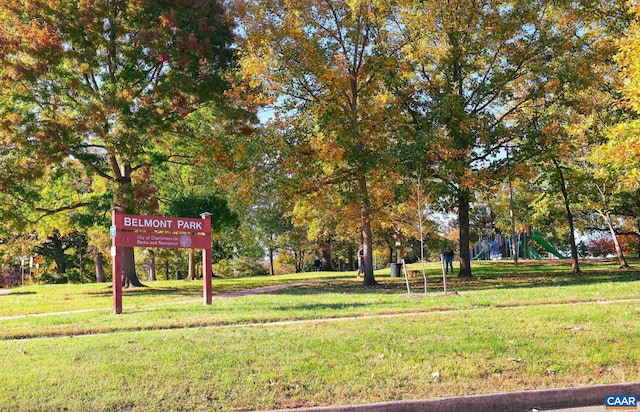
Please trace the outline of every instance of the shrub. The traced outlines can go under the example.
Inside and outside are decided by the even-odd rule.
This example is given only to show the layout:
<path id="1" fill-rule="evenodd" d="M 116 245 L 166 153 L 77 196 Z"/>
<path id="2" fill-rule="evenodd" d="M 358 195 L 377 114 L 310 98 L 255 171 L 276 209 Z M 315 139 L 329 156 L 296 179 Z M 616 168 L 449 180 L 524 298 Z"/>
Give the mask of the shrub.
<path id="1" fill-rule="evenodd" d="M 4 287 L 7 288 L 21 285 L 21 276 L 20 267 L 7 268 L 5 267 L 0 268 L 0 287 Z"/>
<path id="2" fill-rule="evenodd" d="M 587 246 L 591 254 L 595 257 L 606 257 L 611 254 L 615 254 L 615 247 L 612 239 L 604 237 L 600 237 L 596 238 L 592 238 L 587 242 Z"/>
<path id="3" fill-rule="evenodd" d="M 41 276 L 38 283 L 45 284 L 64 284 L 68 283 L 68 279 L 66 273 L 60 274 L 56 272 L 44 272 Z"/>

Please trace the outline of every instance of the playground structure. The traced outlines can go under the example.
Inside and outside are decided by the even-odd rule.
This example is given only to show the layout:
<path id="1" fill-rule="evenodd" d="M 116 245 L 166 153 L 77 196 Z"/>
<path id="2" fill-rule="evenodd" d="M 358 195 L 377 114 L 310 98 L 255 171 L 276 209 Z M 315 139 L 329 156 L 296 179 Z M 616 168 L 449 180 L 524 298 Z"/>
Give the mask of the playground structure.
<path id="1" fill-rule="evenodd" d="M 470 250 L 470 255 L 472 260 L 491 260 L 508 259 L 513 257 L 512 238 L 509 236 L 500 235 L 493 238 L 482 240 Z M 530 242 L 534 241 L 549 253 L 548 259 L 552 256 L 556 258 L 563 259 L 567 258 L 542 237 L 534 232 L 529 234 L 523 233 L 516 235 L 517 249 L 519 258 L 528 259 L 546 259 L 535 250 L 530 247 Z"/>

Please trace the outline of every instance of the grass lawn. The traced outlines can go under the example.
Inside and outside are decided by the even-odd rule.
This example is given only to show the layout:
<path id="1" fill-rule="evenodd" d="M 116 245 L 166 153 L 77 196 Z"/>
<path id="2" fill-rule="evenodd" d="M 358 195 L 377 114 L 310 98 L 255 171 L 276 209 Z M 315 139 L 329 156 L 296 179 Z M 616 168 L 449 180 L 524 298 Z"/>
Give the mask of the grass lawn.
<path id="1" fill-rule="evenodd" d="M 448 290 L 458 295 L 443 296 L 438 265 L 428 265 L 429 297 L 422 296 L 422 277 L 411 279 L 412 296 L 408 296 L 404 279 L 389 278 L 389 270 L 377 272 L 378 287 L 365 289 L 352 273 L 315 273 L 248 279 L 214 279 L 214 304 L 203 306 L 201 282 L 172 281 L 150 282 L 148 287 L 124 291 L 123 315 L 112 315 L 110 285 L 64 285 L 19 287 L 0 297 L 0 403 L 2 410 L 38 411 L 42 410 L 151 411 L 182 410 L 250 410 L 361 403 L 603 383 L 640 381 L 640 303 L 638 262 L 632 262 L 636 269 L 620 271 L 614 263 L 583 263 L 583 276 L 572 276 L 568 263 L 554 262 L 524 262 L 516 269 L 508 262 L 473 262 L 475 280 L 448 279 Z M 271 293 L 228 298 L 217 297 L 223 293 L 267 285 L 297 282 L 306 284 Z"/>

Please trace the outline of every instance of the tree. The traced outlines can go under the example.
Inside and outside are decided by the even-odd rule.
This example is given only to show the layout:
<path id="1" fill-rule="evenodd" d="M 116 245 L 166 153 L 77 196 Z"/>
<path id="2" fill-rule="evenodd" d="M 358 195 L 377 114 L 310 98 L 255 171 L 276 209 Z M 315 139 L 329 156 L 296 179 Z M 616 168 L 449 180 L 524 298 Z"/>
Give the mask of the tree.
<path id="1" fill-rule="evenodd" d="M 153 167 L 176 155 L 172 151 L 173 140 L 192 136 L 182 120 L 206 104 L 224 106 L 223 93 L 227 86 L 223 76 L 232 59 L 232 26 L 220 1 L 191 0 L 180 2 L 142 2 L 130 0 L 99 1 L 39 0 L 24 2 L 0 0 L 0 119 L 0 134 L 3 140 L 2 160 L 5 166 L 17 171 L 17 175 L 2 181 L 3 186 L 22 186 L 41 175 L 48 165 L 59 164 L 67 159 L 75 159 L 96 176 L 105 179 L 114 195 L 113 202 L 123 207 L 126 213 L 154 211 L 157 207 L 152 188 L 147 183 Z M 123 263 L 125 284 L 140 285 L 135 270 L 133 248 L 125 248 Z"/>
<path id="2" fill-rule="evenodd" d="M 271 158 L 281 162 L 288 178 L 286 184 L 302 195 L 328 191 L 344 203 L 357 206 L 365 258 L 364 285 L 375 285 L 372 256 L 372 220 L 375 212 L 392 193 L 388 190 L 396 183 L 393 152 L 399 138 L 396 125 L 401 121 L 400 106 L 389 91 L 389 82 L 397 78 L 399 66 L 386 39 L 390 36 L 387 2 L 369 1 L 307 0 L 297 1 L 237 0 L 233 2 L 242 30 L 240 61 L 243 96 L 245 103 L 272 110 L 270 118 L 266 119 L 274 129 L 282 131 L 272 148 Z"/>
<path id="3" fill-rule="evenodd" d="M 536 193 L 531 183 L 535 182 L 535 170 L 527 165 L 522 158 L 514 158 L 508 153 L 507 166 L 503 171 L 506 175 L 502 180 L 482 189 L 481 199 L 485 202 L 493 216 L 491 223 L 496 233 L 509 237 L 511 241 L 511 248 L 506 253 L 510 254 L 516 266 L 518 265 L 519 250 L 518 245 L 518 233 L 526 233 L 530 227 L 535 226 L 532 216 Z M 559 225 L 544 222 L 544 227 L 555 227 Z"/>
<path id="4" fill-rule="evenodd" d="M 619 51 L 616 57 L 617 61 L 621 68 L 621 74 L 626 80 L 620 86 L 626 104 L 636 114 L 612 128 L 609 141 L 601 149 L 600 156 L 604 157 L 604 162 L 621 171 L 620 175 L 623 183 L 629 188 L 636 190 L 640 188 L 640 122 L 637 118 L 640 111 L 640 88 L 639 84 L 640 74 L 640 65 L 637 58 L 640 47 L 640 5 L 636 2 L 631 2 L 630 10 L 636 18 L 623 37 L 618 41 Z"/>
<path id="5" fill-rule="evenodd" d="M 601 217 L 614 241 L 622 268 L 627 266 L 615 232 L 612 216 L 616 201 L 616 177 L 612 175 L 606 176 L 603 169 L 598 170 L 591 161 L 593 152 L 605 139 L 607 131 L 611 125 L 617 123 L 624 114 L 616 90 L 620 80 L 618 71 L 612 63 L 615 50 L 615 42 L 627 20 L 620 14 L 624 7 L 620 4 L 604 5 L 595 2 L 584 9 L 594 11 L 595 19 L 587 18 L 595 28 L 586 36 L 594 40 L 585 48 L 586 52 L 578 62 L 579 71 L 570 70 L 562 72 L 572 88 L 565 87 L 552 104 L 546 105 L 551 116 L 537 116 L 536 123 L 543 123 L 538 131 L 547 137 L 546 149 L 538 150 L 538 157 L 548 157 L 546 167 L 553 166 L 556 172 L 557 187 L 562 192 L 570 229 L 573 270 L 579 272 L 577 248 L 573 234 L 574 215 L 570 209 L 570 204 L 580 208 L 583 214 L 597 213 Z M 573 186 L 573 193 L 567 194 L 568 186 Z"/>
<path id="6" fill-rule="evenodd" d="M 65 283 L 69 281 L 69 277 L 67 272 L 69 261 L 68 251 L 72 249 L 79 249 L 86 252 L 87 243 L 86 234 L 75 232 L 63 236 L 58 230 L 54 230 L 52 234 L 48 236 L 45 240 L 34 248 L 35 253 L 51 260 L 55 263 L 56 275 L 51 277 L 53 282 L 60 283 Z"/>
<path id="7" fill-rule="evenodd" d="M 572 261 L 572 272 L 576 274 L 580 274 L 579 261 L 579 257 L 575 238 L 574 219 L 570 204 L 571 204 L 567 189 L 567 183 L 565 177 L 565 173 L 562 166 L 557 158 L 553 157 L 552 160 L 554 167 L 554 177 L 558 187 L 560 188 L 567 216 L 567 220 L 569 225 L 570 246 Z"/>
<path id="8" fill-rule="evenodd" d="M 38 246 L 35 251 L 55 262 L 56 272 L 50 279 L 57 282 L 71 280 L 81 280 L 83 274 L 82 263 L 87 247 L 86 231 L 96 221 L 100 219 L 100 209 L 108 208 L 108 204 L 103 197 L 96 194 L 92 178 L 84 174 L 77 161 L 69 159 L 60 164 L 46 166 L 41 169 L 42 175 L 28 182 L 21 182 L 21 185 L 13 185 L 19 181 L 15 179 L 0 195 L 4 207 L 0 211 L 0 232 L 32 234 L 38 241 Z M 71 275 L 66 272 L 69 265 L 80 270 Z M 0 174 L 11 174 L 11 169 L 0 171 Z M 72 257 L 68 255 L 67 249 L 75 251 Z M 78 262 L 73 262 L 73 257 L 79 257 Z M 17 171 L 18 176 L 22 171 Z"/>
<path id="9" fill-rule="evenodd" d="M 587 21 L 586 6 L 579 2 L 559 2 L 533 1 L 509 3 L 489 0 L 477 1 L 406 1 L 407 8 L 398 8 L 397 16 L 406 39 L 405 60 L 415 67 L 415 76 L 412 80 L 416 91 L 411 97 L 419 125 L 433 135 L 434 140 L 428 149 L 431 153 L 441 196 L 453 200 L 457 210 L 460 235 L 460 277 L 472 276 L 469 253 L 469 207 L 473 199 L 475 187 L 481 182 L 493 179 L 493 174 L 504 155 L 505 146 L 523 134 L 534 116 L 531 110 L 542 98 L 555 98 L 565 85 L 562 71 L 570 67 L 577 72 L 576 67 L 582 68 L 585 47 L 595 37 Z"/>
<path id="10" fill-rule="evenodd" d="M 269 271 L 270 275 L 275 275 L 274 259 L 276 251 L 285 247 L 287 239 L 286 234 L 291 232 L 293 228 L 291 221 L 286 216 L 285 204 L 276 197 L 269 199 L 262 199 L 264 203 L 258 203 L 251 209 L 253 220 L 252 225 L 254 226 L 256 237 L 262 246 L 266 249 L 269 260 Z"/>
<path id="11" fill-rule="evenodd" d="M 596 147 L 589 159 L 597 168 L 599 176 L 609 183 L 607 188 L 614 193 L 612 200 L 614 204 L 612 212 L 627 219 L 625 230 L 619 230 L 618 234 L 635 237 L 637 242 L 640 238 L 640 159 L 640 121 L 637 116 L 640 111 L 640 89 L 638 85 L 638 79 L 640 75 L 640 66 L 637 60 L 637 54 L 640 49 L 640 35 L 639 28 L 640 6 L 636 3 L 630 3 L 630 11 L 635 18 L 617 43 L 618 51 L 616 58 L 621 78 L 615 90 L 622 93 L 618 102 L 622 106 L 617 108 L 621 115 L 617 124 L 611 125 L 607 131 L 607 139 L 600 146 Z"/>
<path id="12" fill-rule="evenodd" d="M 101 197 L 94 198 L 91 204 L 86 209 L 84 213 L 78 215 L 74 220 L 76 225 L 82 228 L 87 234 L 88 246 L 94 261 L 95 272 L 96 276 L 96 282 L 101 283 L 106 281 L 104 264 L 105 256 L 109 256 L 112 242 L 107 229 L 111 224 L 111 218 L 110 214 L 106 212 L 111 204 L 111 195 L 107 193 Z"/>
<path id="13" fill-rule="evenodd" d="M 185 195 L 170 200 L 163 208 L 169 216 L 173 216 L 197 218 L 204 212 L 211 213 L 211 227 L 212 235 L 221 231 L 225 226 L 230 227 L 238 225 L 238 216 L 230 210 L 226 200 L 220 196 L 213 194 L 207 195 Z M 195 249 L 189 249 L 188 280 L 193 280 L 195 276 Z"/>
<path id="14" fill-rule="evenodd" d="M 581 197 L 588 208 L 594 211 L 606 227 L 609 233 L 613 247 L 612 252 L 616 253 L 621 268 L 629 268 L 618 237 L 618 232 L 613 215 L 620 206 L 620 202 L 624 200 L 622 193 L 616 191 L 620 186 L 618 182 L 621 181 L 604 169 L 594 169 L 593 166 L 585 162 L 585 168 L 589 173 L 590 179 L 586 182 L 584 191 Z"/>

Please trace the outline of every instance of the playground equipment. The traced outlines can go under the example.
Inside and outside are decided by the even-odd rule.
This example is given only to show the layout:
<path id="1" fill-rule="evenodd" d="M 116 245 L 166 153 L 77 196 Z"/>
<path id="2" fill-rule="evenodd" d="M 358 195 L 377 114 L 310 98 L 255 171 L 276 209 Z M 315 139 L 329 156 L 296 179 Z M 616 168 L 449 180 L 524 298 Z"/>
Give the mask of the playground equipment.
<path id="1" fill-rule="evenodd" d="M 470 255 L 472 260 L 498 260 L 512 257 L 512 238 L 502 235 L 492 238 L 483 240 L 470 250 Z M 550 244 L 541 236 L 532 231 L 530 235 L 522 233 L 517 235 L 517 243 L 518 257 L 529 259 L 544 259 L 537 251 L 529 247 L 530 241 L 534 241 L 539 244 L 542 248 L 557 258 L 563 259 L 567 258 Z"/>
<path id="2" fill-rule="evenodd" d="M 484 260 L 485 256 L 486 249 L 481 249 L 476 255 L 471 258 L 473 260 Z M 473 256 L 473 252 L 472 250 L 472 254 Z"/>
<path id="3" fill-rule="evenodd" d="M 567 257 L 563 255 L 552 246 L 543 238 L 534 232 L 532 232 L 531 237 L 531 238 L 537 242 L 547 251 L 551 253 L 555 256 L 561 259 L 566 259 Z"/>

